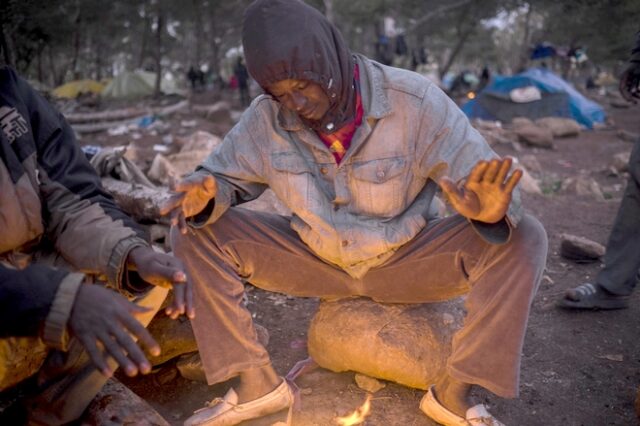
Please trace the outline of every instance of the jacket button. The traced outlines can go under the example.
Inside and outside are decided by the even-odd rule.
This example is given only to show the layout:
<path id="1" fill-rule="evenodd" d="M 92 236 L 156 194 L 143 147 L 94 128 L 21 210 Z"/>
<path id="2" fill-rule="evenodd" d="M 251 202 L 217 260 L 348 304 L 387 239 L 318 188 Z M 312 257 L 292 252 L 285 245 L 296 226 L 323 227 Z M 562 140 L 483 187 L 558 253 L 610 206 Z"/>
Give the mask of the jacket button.
<path id="1" fill-rule="evenodd" d="M 321 167 L 320 170 L 321 174 L 326 175 L 328 173 L 328 169 L 325 167 Z"/>
<path id="2" fill-rule="evenodd" d="M 342 240 L 341 245 L 343 246 L 341 247 L 345 247 L 349 244 L 347 240 Z"/>

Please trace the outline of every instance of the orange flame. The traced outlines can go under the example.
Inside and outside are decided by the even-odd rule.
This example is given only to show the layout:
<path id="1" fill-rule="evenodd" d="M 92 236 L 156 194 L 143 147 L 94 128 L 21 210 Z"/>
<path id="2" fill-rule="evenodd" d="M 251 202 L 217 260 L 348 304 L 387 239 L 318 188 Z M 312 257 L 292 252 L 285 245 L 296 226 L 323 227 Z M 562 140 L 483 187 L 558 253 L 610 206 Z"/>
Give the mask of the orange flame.
<path id="1" fill-rule="evenodd" d="M 335 419 L 337 424 L 340 426 L 349 426 L 358 425 L 364 422 L 365 418 L 370 414 L 371 400 L 371 394 L 369 394 L 366 399 L 364 403 L 351 414 L 347 416 L 342 417 L 338 417 Z"/>
<path id="2" fill-rule="evenodd" d="M 474 92 L 470 92 L 467 94 L 467 98 L 470 99 L 474 99 L 476 96 Z"/>

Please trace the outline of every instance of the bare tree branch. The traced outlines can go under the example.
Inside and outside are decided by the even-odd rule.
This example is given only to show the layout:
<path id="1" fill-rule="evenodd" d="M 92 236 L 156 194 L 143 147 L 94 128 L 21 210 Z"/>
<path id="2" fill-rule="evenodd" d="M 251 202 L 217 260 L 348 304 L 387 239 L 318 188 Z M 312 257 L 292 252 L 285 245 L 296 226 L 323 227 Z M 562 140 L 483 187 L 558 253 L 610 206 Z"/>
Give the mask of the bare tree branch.
<path id="1" fill-rule="evenodd" d="M 472 2 L 474 0 L 460 0 L 441 7 L 423 16 L 415 21 L 407 30 L 408 33 L 414 30 L 425 23 L 441 14 L 446 12 L 466 5 Z"/>

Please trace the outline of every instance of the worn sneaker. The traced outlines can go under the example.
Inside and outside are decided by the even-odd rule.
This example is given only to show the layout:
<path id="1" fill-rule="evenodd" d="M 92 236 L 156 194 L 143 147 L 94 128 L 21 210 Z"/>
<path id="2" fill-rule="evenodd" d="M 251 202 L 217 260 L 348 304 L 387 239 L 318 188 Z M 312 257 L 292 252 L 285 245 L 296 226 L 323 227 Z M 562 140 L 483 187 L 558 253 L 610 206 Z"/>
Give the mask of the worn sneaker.
<path id="1" fill-rule="evenodd" d="M 442 425 L 447 426 L 506 426 L 491 415 L 482 403 L 468 409 L 464 418 L 450 411 L 437 401 L 434 391 L 434 386 L 431 386 L 421 401 L 420 408 L 428 417 Z"/>
<path id="2" fill-rule="evenodd" d="M 232 426 L 247 420 L 262 417 L 266 415 L 280 411 L 286 408 L 290 408 L 288 423 L 290 423 L 291 412 L 291 408 L 293 404 L 293 394 L 286 380 L 282 380 L 284 381 L 275 389 L 269 393 L 257 399 L 242 404 L 238 404 L 238 396 L 232 387 L 223 398 L 217 398 L 208 403 L 208 406 L 197 411 L 184 422 L 184 426 Z"/>

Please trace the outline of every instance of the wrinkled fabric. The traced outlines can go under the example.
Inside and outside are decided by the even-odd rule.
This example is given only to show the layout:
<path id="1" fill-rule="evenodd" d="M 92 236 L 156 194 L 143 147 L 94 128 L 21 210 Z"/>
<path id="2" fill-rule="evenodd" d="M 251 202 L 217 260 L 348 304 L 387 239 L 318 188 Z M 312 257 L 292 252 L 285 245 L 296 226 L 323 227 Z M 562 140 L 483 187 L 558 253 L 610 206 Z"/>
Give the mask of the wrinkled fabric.
<path id="1" fill-rule="evenodd" d="M 183 260 L 193 284 L 197 315 L 192 322 L 208 384 L 224 381 L 245 371 L 269 365 L 268 351 L 258 342 L 251 315 L 243 302 L 244 280 L 264 290 L 304 297 L 340 298 L 363 295 L 381 303 L 421 303 L 442 301 L 468 293 L 465 300 L 467 314 L 463 328 L 454 335 L 451 355 L 447 361 L 447 373 L 466 383 L 477 384 L 502 397 L 515 397 L 518 392 L 521 355 L 530 307 L 545 265 L 547 249 L 546 235 L 541 223 L 526 215 L 508 243 L 492 245 L 480 237 L 469 222 L 458 215 L 432 221 L 413 239 L 401 248 L 384 264 L 371 270 L 358 280 L 318 259 L 290 228 L 288 217 L 233 207 L 216 223 L 183 235 L 174 228 L 171 235 L 174 253 Z"/>
<path id="2" fill-rule="evenodd" d="M 358 279 L 371 268 L 382 264 L 397 250 L 419 233 L 436 214 L 433 203 L 440 178 L 447 175 L 455 181 L 464 179 L 479 160 L 490 160 L 497 156 L 456 105 L 437 86 L 418 74 L 405 70 L 384 66 L 357 54 L 364 111 L 363 122 L 354 135 L 349 149 L 339 164 L 314 131 L 307 128 L 295 115 L 266 94 L 256 98 L 237 124 L 225 137 L 223 142 L 203 163 L 197 173 L 210 173 L 216 178 L 218 185 L 214 208 L 208 218 L 192 225 L 200 227 L 216 221 L 230 207 L 256 198 L 269 186 L 292 212 L 291 226 L 316 255 Z M 489 242 L 506 242 L 511 229 L 504 223 L 494 225 L 473 224 Z M 507 216 L 510 226 L 516 226 L 521 216 L 520 196 L 516 188 Z M 493 233 L 502 237 L 492 239 Z"/>
<path id="3" fill-rule="evenodd" d="M 355 113 L 355 96 L 353 84 L 354 63 L 352 55 L 339 31 L 319 11 L 299 0 L 257 0 L 247 8 L 244 15 L 243 32 L 243 47 L 248 71 L 263 89 L 275 82 L 288 79 L 307 80 L 319 84 L 330 99 L 330 109 L 320 122 L 307 122 L 310 127 L 329 132 L 340 128 L 347 122 L 352 120 Z"/>

